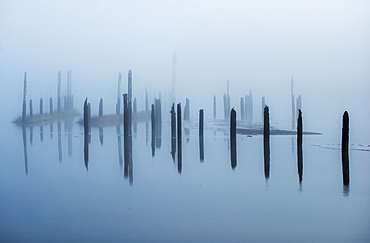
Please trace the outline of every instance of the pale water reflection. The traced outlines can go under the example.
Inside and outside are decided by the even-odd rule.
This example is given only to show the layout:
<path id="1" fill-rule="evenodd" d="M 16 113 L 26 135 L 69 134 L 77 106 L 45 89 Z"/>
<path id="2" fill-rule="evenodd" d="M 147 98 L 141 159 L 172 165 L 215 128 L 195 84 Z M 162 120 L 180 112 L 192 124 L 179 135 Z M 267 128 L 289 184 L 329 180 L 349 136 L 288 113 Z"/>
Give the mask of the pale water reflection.
<path id="1" fill-rule="evenodd" d="M 83 128 L 75 124 L 62 131 L 61 127 L 66 122 L 58 122 L 58 140 L 48 136 L 36 139 L 31 144 L 27 137 L 31 135 L 32 129 L 9 124 L 7 131 L 10 141 L 3 146 L 0 170 L 1 239 L 12 241 L 74 241 L 175 242 L 236 242 L 259 241 L 340 241 L 363 242 L 369 240 L 370 211 L 368 204 L 370 197 L 370 186 L 367 174 L 370 168 L 368 151 L 351 151 L 350 157 L 351 175 L 351 186 L 342 186 L 341 162 L 340 151 L 323 149 L 318 146 L 323 136 L 303 136 L 304 176 L 300 184 L 297 169 L 296 136 L 270 136 L 270 162 L 269 179 L 265 180 L 263 136 L 237 135 L 237 165 L 233 170 L 230 166 L 230 140 L 227 133 L 204 129 L 204 160 L 200 163 L 199 135 L 193 128 L 183 139 L 189 141 L 176 148 L 170 134 L 170 122 L 164 121 L 162 126 L 161 147 L 154 146 L 155 153 L 152 157 L 152 146 L 147 143 L 148 131 L 146 123 L 137 123 L 137 135 L 130 137 L 127 143 L 132 148 L 125 151 L 121 126 L 104 128 L 104 142 L 100 139 L 102 134 L 100 128 L 92 128 L 91 137 L 83 135 Z"/>

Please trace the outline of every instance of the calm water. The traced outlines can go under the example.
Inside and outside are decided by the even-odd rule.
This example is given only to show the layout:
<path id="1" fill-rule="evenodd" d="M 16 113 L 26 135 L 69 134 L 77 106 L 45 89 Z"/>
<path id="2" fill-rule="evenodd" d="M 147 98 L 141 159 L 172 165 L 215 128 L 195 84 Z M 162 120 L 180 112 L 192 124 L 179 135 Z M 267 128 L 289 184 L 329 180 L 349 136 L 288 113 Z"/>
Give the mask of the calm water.
<path id="1" fill-rule="evenodd" d="M 290 242 L 370 242 L 370 181 L 368 173 L 370 169 L 369 152 L 350 150 L 351 183 L 349 188 L 342 187 L 341 150 L 318 148 L 325 136 L 304 136 L 304 155 L 303 184 L 299 185 L 296 158 L 296 138 L 291 136 L 271 136 L 271 159 L 270 180 L 265 179 L 263 161 L 263 140 L 261 136 L 237 136 L 237 165 L 235 169 L 231 168 L 228 134 L 205 130 L 204 147 L 204 161 L 200 161 L 199 154 L 198 131 L 190 128 L 189 135 L 183 131 L 182 168 L 179 174 L 177 160 L 173 161 L 171 156 L 170 127 L 168 122 L 163 122 L 161 145 L 152 157 L 150 123 L 146 134 L 146 123 L 137 123 L 137 133 L 133 135 L 133 169 L 125 172 L 123 157 L 123 137 L 117 134 L 116 126 L 104 128 L 102 137 L 98 128 L 92 128 L 91 141 L 89 148 L 88 171 L 85 166 L 83 129 L 76 124 L 70 126 L 62 122 L 58 131 L 58 124 L 54 122 L 52 132 L 49 125 L 33 128 L 31 141 L 31 130 L 26 128 L 26 140 L 27 163 L 25 163 L 22 129 L 10 123 L 5 124 L 1 141 L 0 176 L 0 242 L 71 242 L 80 241 L 107 242 L 249 242 L 271 241 Z"/>

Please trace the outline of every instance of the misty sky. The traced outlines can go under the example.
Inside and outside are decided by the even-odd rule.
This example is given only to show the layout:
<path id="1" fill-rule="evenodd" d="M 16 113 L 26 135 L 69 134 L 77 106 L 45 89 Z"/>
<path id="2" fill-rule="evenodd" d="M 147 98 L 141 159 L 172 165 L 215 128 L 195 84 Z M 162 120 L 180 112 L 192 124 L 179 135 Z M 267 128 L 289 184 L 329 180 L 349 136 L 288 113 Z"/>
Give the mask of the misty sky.
<path id="1" fill-rule="evenodd" d="M 0 88 L 1 102 L 8 96 L 17 97 L 10 113 L 13 118 L 20 113 L 23 83 L 23 72 L 27 71 L 29 76 L 28 98 L 38 99 L 42 97 L 56 96 L 57 71 L 62 70 L 66 79 L 66 71 L 71 69 L 73 73 L 73 87 L 77 106 L 82 104 L 85 96 L 97 104 L 101 96 L 105 99 L 107 104 L 112 104 L 111 113 L 114 109 L 118 72 L 122 71 L 125 79 L 129 69 L 133 70 L 134 84 L 134 95 L 142 100 L 144 87 L 148 87 L 152 96 L 161 91 L 169 92 L 171 87 L 172 53 L 177 51 L 177 87 L 178 101 L 184 102 L 185 96 L 191 99 L 193 117 L 199 108 L 205 108 L 205 116 L 211 117 L 212 98 L 215 93 L 221 107 L 221 98 L 226 89 L 226 80 L 230 79 L 230 92 L 232 96 L 232 105 L 239 109 L 239 98 L 252 89 L 255 100 L 255 118 L 259 120 L 260 99 L 264 94 L 270 107 L 273 121 L 284 123 L 290 122 L 290 79 L 294 74 L 296 95 L 301 94 L 303 101 L 303 113 L 306 127 L 317 131 L 317 120 L 330 123 L 340 118 L 344 110 L 348 109 L 351 116 L 365 126 L 370 118 L 369 106 L 370 74 L 370 1 L 323 0 L 317 1 L 270 0 L 264 1 L 198 1 L 194 0 L 182 1 L 133 1 L 31 0 L 0 0 Z"/>

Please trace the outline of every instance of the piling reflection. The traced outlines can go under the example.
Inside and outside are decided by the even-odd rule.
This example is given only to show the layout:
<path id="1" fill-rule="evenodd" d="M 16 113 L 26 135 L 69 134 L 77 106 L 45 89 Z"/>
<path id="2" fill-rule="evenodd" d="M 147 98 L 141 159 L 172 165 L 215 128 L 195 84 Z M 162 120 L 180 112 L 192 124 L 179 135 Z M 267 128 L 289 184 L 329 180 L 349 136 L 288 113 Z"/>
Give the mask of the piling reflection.
<path id="1" fill-rule="evenodd" d="M 22 129 L 23 145 L 24 155 L 25 171 L 26 175 L 28 175 L 28 162 L 27 145 L 27 141 L 26 128 L 23 124 Z"/>
<path id="2" fill-rule="evenodd" d="M 155 127 L 156 129 L 155 122 L 155 108 L 153 104 L 152 103 L 151 110 L 151 141 L 152 155 L 154 158 L 155 154 Z"/>
<path id="3" fill-rule="evenodd" d="M 154 110 L 155 119 L 154 117 L 155 125 L 155 139 L 156 137 L 155 143 L 155 147 L 159 149 L 160 147 L 161 149 L 161 143 L 162 125 L 161 108 L 161 100 L 159 99 L 155 99 Z"/>
<path id="4" fill-rule="evenodd" d="M 50 135 L 50 139 L 54 138 L 53 137 L 53 123 L 54 122 L 50 123 L 50 129 L 49 127 Z"/>
<path id="5" fill-rule="evenodd" d="M 122 170 L 123 167 L 122 150 L 121 133 L 121 126 L 119 125 L 116 126 L 116 131 L 118 146 L 118 151 L 119 165 Z"/>
<path id="6" fill-rule="evenodd" d="M 33 126 L 30 126 L 30 144 L 33 145 Z"/>
<path id="7" fill-rule="evenodd" d="M 101 145 L 103 145 L 103 127 L 99 127 L 99 140 Z"/>
<path id="8" fill-rule="evenodd" d="M 57 122 L 58 136 L 58 154 L 59 162 L 62 162 L 62 149 L 61 134 L 61 121 L 59 121 Z"/>
<path id="9" fill-rule="evenodd" d="M 41 124 L 40 129 L 40 141 L 43 142 L 43 127 Z"/>
<path id="10" fill-rule="evenodd" d="M 67 134 L 68 150 L 68 155 L 70 158 L 73 154 L 73 142 L 72 138 L 73 124 L 73 120 L 71 119 L 69 119 L 65 121 L 66 125 Z"/>
<path id="11" fill-rule="evenodd" d="M 349 197 L 350 190 L 350 186 L 347 184 L 348 185 L 343 185 L 343 196 L 345 197 Z"/>

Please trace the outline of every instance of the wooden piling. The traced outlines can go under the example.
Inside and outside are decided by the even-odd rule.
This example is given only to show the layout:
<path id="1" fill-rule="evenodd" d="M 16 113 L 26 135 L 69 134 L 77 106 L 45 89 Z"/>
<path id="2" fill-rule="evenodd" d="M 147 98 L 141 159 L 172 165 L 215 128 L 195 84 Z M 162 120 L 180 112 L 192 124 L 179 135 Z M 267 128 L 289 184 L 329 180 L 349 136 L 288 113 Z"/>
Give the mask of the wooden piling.
<path id="1" fill-rule="evenodd" d="M 204 114 L 203 109 L 200 109 L 199 112 L 199 140 L 200 156 L 200 160 L 203 161 L 204 159 Z"/>
<path id="2" fill-rule="evenodd" d="M 231 157 L 231 166 L 234 170 L 237 164 L 237 160 L 236 143 L 236 112 L 233 107 L 230 113 L 230 139 Z"/>
<path id="3" fill-rule="evenodd" d="M 302 134 L 303 134 L 302 114 L 302 113 L 300 109 L 298 111 L 297 131 L 297 149 L 298 163 L 297 161 L 298 168 L 299 180 L 300 184 L 302 182 L 303 172 L 303 150 L 302 146 L 303 138 Z"/>
<path id="4" fill-rule="evenodd" d="M 181 116 L 181 103 L 177 104 L 177 131 L 178 149 L 178 173 L 181 173 L 182 171 L 182 133 Z"/>
<path id="5" fill-rule="evenodd" d="M 270 171 L 270 133 L 269 114 L 269 107 L 267 106 L 265 106 L 264 111 L 264 131 L 263 135 L 264 143 L 264 166 L 265 178 L 268 179 L 269 179 Z"/>
<path id="6" fill-rule="evenodd" d="M 32 99 L 30 99 L 29 103 L 29 107 L 30 111 L 29 110 L 30 115 L 29 113 L 30 117 L 33 117 L 33 106 Z"/>
<path id="7" fill-rule="evenodd" d="M 41 116 L 43 113 L 43 98 L 40 98 L 40 103 L 39 112 Z"/>
<path id="8" fill-rule="evenodd" d="M 343 184 L 345 185 L 349 185 L 350 181 L 350 177 L 349 176 L 350 172 L 349 171 L 349 116 L 347 111 L 345 111 L 343 115 L 342 137 L 342 145 L 341 149 L 342 155 L 342 164 Z"/>
<path id="9" fill-rule="evenodd" d="M 27 72 L 25 72 L 24 75 L 24 83 L 23 98 L 22 113 L 22 122 L 24 123 L 26 120 L 26 98 L 27 82 Z"/>
<path id="10" fill-rule="evenodd" d="M 87 98 L 86 97 L 84 104 L 84 115 L 83 113 L 84 121 L 84 160 L 86 169 L 88 170 L 88 162 L 89 158 L 88 153 L 89 135 L 89 110 L 87 100 Z M 60 123 L 58 123 L 58 136 L 60 135 L 59 126 L 60 128 Z"/>
<path id="11" fill-rule="evenodd" d="M 50 97 L 49 102 L 49 113 L 52 114 L 53 112 L 53 102 L 52 97 Z"/>
<path id="12" fill-rule="evenodd" d="M 101 97 L 99 104 L 99 117 L 102 117 L 103 115 L 103 100 Z"/>

